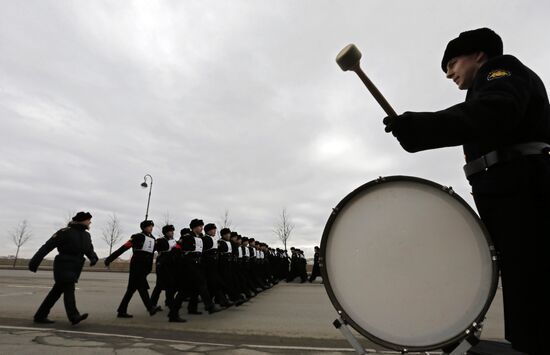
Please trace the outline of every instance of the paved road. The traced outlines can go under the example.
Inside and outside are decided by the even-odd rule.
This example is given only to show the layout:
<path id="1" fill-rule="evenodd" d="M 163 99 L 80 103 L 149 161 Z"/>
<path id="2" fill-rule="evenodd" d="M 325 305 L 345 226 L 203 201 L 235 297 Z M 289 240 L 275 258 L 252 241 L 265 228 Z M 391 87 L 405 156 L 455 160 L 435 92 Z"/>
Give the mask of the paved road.
<path id="1" fill-rule="evenodd" d="M 39 272 L 35 274 L 22 270 L 0 270 L 0 354 L 14 353 L 13 349 L 29 348 L 22 353 L 63 353 L 67 343 L 75 350 L 99 354 L 103 351 L 122 354 L 126 351 L 150 353 L 172 353 L 180 351 L 205 353 L 241 353 L 246 354 L 269 353 L 347 353 L 349 346 L 332 324 L 336 314 L 321 284 L 280 284 L 264 292 L 246 304 L 211 315 L 191 316 L 181 313 L 188 323 L 176 324 L 167 322 L 165 311 L 151 317 L 146 313 L 137 294 L 130 304 L 129 312 L 134 314 L 134 319 L 116 319 L 116 309 L 126 287 L 127 273 L 102 273 L 84 272 L 77 286 L 77 303 L 81 312 L 90 312 L 90 318 L 78 326 L 71 326 L 66 319 L 62 302 L 58 302 L 50 316 L 57 323 L 48 327 L 37 327 L 32 322 L 32 315 L 52 284 L 52 271 Z M 502 338 L 502 304 L 499 292 L 486 321 L 483 337 L 490 339 Z M 362 338 L 363 345 L 369 349 L 384 351 L 380 347 Z M 154 275 L 150 275 L 150 284 L 154 285 Z"/>

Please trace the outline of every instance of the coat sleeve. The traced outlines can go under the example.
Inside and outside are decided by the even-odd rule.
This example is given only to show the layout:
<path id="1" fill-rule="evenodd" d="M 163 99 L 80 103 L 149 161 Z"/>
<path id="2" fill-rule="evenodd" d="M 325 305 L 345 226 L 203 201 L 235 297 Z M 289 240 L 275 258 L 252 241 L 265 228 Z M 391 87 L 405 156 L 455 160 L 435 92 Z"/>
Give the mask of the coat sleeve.
<path id="1" fill-rule="evenodd" d="M 513 136 L 526 113 L 530 99 L 530 76 L 526 68 L 520 63 L 516 61 L 496 60 L 481 68 L 476 77 L 474 84 L 472 97 L 461 103 L 437 112 L 407 112 L 403 115 L 403 119 L 398 118 L 396 135 L 404 149 L 411 152 L 437 148 L 461 145 L 466 143 L 509 136 Z M 498 71 L 501 75 L 490 75 Z"/>
<path id="2" fill-rule="evenodd" d="M 115 251 L 105 259 L 104 264 L 108 265 L 117 258 L 125 252 L 132 247 L 132 238 L 130 238 L 130 239 Z"/>
<path id="3" fill-rule="evenodd" d="M 59 231 L 50 238 L 46 242 L 34 255 L 29 262 L 28 267 L 30 271 L 35 272 L 37 271 L 40 264 L 46 255 L 49 253 L 59 245 L 61 240 L 63 236 L 62 232 Z"/>
<path id="4" fill-rule="evenodd" d="M 89 246 L 85 252 L 84 252 L 87 257 L 90 261 L 90 266 L 94 266 L 97 262 L 98 261 L 98 257 L 94 250 L 94 248 L 93 244 L 91 240 L 91 236 L 88 234 L 87 238 L 88 237 L 90 241 Z"/>

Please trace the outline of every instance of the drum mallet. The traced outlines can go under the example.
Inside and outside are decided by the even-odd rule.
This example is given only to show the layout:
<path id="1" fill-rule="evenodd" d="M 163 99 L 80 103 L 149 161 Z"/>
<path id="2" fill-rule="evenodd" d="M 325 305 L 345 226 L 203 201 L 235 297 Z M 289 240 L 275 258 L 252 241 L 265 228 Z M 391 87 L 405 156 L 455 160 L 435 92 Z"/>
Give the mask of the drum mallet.
<path id="1" fill-rule="evenodd" d="M 336 58 L 337 63 L 343 71 L 354 71 L 359 77 L 376 100 L 388 115 L 389 116 L 397 116 L 395 111 L 380 92 L 363 71 L 360 66 L 360 60 L 362 55 L 358 48 L 353 44 L 349 44 L 340 51 Z"/>

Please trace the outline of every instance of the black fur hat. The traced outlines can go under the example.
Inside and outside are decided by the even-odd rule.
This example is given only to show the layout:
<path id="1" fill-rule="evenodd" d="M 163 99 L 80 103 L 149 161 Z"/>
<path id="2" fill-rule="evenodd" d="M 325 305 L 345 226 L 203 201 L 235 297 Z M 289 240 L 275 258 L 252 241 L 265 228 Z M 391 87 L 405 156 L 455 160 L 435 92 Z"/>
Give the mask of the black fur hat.
<path id="1" fill-rule="evenodd" d="M 78 212 L 72 219 L 73 222 L 80 222 L 88 220 L 92 218 L 92 215 L 88 212 Z"/>
<path id="2" fill-rule="evenodd" d="M 175 231 L 175 227 L 172 225 L 165 225 L 164 227 L 163 225 L 162 232 L 163 234 L 167 234 L 166 233 L 171 231 Z"/>
<path id="3" fill-rule="evenodd" d="M 198 219 L 193 219 L 190 223 L 190 228 L 193 229 L 196 227 L 200 226 L 204 226 L 204 222 L 202 220 Z"/>
<path id="4" fill-rule="evenodd" d="M 503 43 L 501 37 L 491 29 L 487 28 L 480 28 L 478 29 L 463 32 L 456 38 L 455 38 L 448 43 L 444 53 L 441 65 L 442 70 L 446 73 L 447 71 L 447 63 L 453 58 L 462 55 L 471 54 L 480 51 L 486 53 L 489 58 L 495 57 L 503 54 Z"/>
<path id="5" fill-rule="evenodd" d="M 145 220 L 140 223 L 140 227 L 142 230 L 149 226 L 154 226 L 154 224 L 152 220 Z"/>
<path id="6" fill-rule="evenodd" d="M 204 228 L 204 231 L 207 232 L 210 230 L 215 229 L 217 229 L 216 225 L 212 223 L 208 223 L 210 224 L 206 224 Z"/>

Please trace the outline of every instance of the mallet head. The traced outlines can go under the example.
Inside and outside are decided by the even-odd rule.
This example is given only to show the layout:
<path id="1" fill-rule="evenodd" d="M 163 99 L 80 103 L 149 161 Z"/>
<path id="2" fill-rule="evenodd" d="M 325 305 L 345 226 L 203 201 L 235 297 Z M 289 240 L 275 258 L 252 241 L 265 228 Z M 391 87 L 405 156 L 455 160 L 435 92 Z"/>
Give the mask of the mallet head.
<path id="1" fill-rule="evenodd" d="M 353 44 L 349 44 L 340 51 L 336 58 L 337 63 L 343 71 L 353 70 L 354 68 L 358 66 L 362 55 L 358 48 Z"/>

